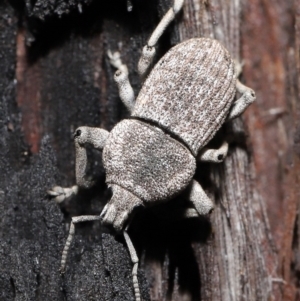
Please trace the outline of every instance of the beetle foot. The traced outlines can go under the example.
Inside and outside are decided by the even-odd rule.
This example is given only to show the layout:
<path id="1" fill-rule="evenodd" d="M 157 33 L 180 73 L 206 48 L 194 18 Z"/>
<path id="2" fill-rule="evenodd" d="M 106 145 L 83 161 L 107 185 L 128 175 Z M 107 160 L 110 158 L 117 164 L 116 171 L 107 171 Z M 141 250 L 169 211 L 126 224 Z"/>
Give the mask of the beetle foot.
<path id="1" fill-rule="evenodd" d="M 123 73 L 127 75 L 128 75 L 128 69 L 126 65 L 122 63 L 121 56 L 121 54 L 117 51 L 113 53 L 109 50 L 107 51 L 107 55 L 109 59 L 110 64 L 117 69 Z"/>
<path id="2" fill-rule="evenodd" d="M 48 195 L 55 200 L 56 203 L 60 203 L 69 198 L 73 195 L 76 195 L 78 192 L 78 186 L 76 185 L 73 186 L 68 188 L 67 187 L 65 188 L 60 186 L 56 186 L 49 190 L 47 192 Z"/>

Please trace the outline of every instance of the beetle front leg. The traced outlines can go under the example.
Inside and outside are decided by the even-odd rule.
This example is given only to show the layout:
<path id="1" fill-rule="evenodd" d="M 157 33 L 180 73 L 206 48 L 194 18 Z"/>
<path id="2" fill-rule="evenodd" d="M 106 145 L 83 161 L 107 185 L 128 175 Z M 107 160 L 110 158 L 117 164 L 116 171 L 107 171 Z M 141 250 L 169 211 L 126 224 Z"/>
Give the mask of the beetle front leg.
<path id="1" fill-rule="evenodd" d="M 223 161 L 227 154 L 228 150 L 228 143 L 225 141 L 219 149 L 212 149 L 204 148 L 202 149 L 197 157 L 198 160 L 204 162 L 208 162 L 219 163 Z"/>
<path id="2" fill-rule="evenodd" d="M 138 71 L 141 76 L 145 75 L 148 69 L 152 62 L 156 52 L 155 47 L 159 39 L 164 32 L 168 26 L 174 19 L 177 13 L 182 9 L 184 2 L 184 0 L 174 0 L 174 2 L 173 7 L 169 9 L 155 29 L 150 38 L 148 41 L 147 45 L 143 48 L 141 57 L 138 64 Z"/>
<path id="3" fill-rule="evenodd" d="M 53 197 L 56 202 L 60 203 L 69 198 L 76 195 L 80 188 L 88 189 L 94 185 L 94 181 L 86 178 L 87 160 L 86 144 L 92 145 L 95 149 L 102 150 L 109 135 L 108 131 L 99 128 L 85 127 L 80 127 L 75 131 L 74 135 L 76 155 L 76 185 L 69 187 L 64 187 L 56 186 L 51 189 L 47 192 L 49 196 Z"/>
<path id="4" fill-rule="evenodd" d="M 122 101 L 126 107 L 129 111 L 130 112 L 132 112 L 134 106 L 135 98 L 133 89 L 130 83 L 128 73 L 128 69 L 126 65 L 122 63 L 121 58 L 121 56 L 119 52 L 114 52 L 113 54 L 110 50 L 107 52 L 111 65 L 118 69 L 115 73 L 114 78 L 114 79 L 117 84 L 119 91 L 119 95 Z"/>

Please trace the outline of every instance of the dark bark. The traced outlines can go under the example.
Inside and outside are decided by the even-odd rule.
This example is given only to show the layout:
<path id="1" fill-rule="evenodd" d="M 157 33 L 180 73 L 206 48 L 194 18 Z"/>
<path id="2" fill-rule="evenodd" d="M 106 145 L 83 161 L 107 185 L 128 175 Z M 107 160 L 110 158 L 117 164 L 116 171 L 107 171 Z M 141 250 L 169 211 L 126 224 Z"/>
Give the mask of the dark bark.
<path id="1" fill-rule="evenodd" d="M 99 87 L 92 68 L 98 55 L 103 53 L 95 46 L 89 44 L 97 44 L 97 39 L 91 35 L 85 38 L 85 32 L 74 33 L 71 25 L 60 33 L 58 27 L 51 31 L 45 23 L 31 49 L 24 46 L 24 30 L 17 23 L 17 13 L 5 2 L 0 5 L 1 51 L 1 74 L 0 79 L 1 101 L 1 159 L 0 163 L 1 175 L 1 229 L 0 300 L 134 300 L 131 271 L 132 266 L 127 249 L 122 238 L 103 233 L 100 223 L 90 223 L 78 226 L 74 245 L 71 250 L 66 273 L 63 277 L 59 274 L 60 258 L 68 230 L 69 215 L 68 204 L 64 210 L 66 219 L 59 207 L 46 197 L 46 191 L 56 183 L 70 184 L 74 181 L 73 166 L 74 158 L 70 127 L 85 124 L 95 125 L 100 123 Z M 103 205 L 102 200 L 107 199 L 107 193 L 103 192 L 103 172 L 100 167 L 99 175 L 101 184 L 93 192 L 82 194 L 74 203 L 72 215 L 84 214 L 88 212 L 99 213 Z M 143 298 L 149 301 L 149 293 L 144 275 L 140 272 L 139 277 Z M 48 31 L 52 37 L 48 37 L 48 45 L 39 39 Z M 70 174 L 70 178 L 64 181 L 58 170 L 57 165 L 64 171 L 66 177 Z M 67 24 L 70 20 L 56 20 L 48 22 Z M 74 50 L 76 61 L 70 62 Z M 57 147 L 58 151 L 54 151 L 51 144 Z M 22 114 L 20 116 L 17 101 Z M 31 144 L 30 148 L 23 140 Z M 63 155 L 63 148 L 68 151 Z M 70 106 L 68 102 L 75 104 Z"/>
<path id="2" fill-rule="evenodd" d="M 27 1 L 0 2 L 0 169 L 0 187 L 1 229 L 0 300 L 133 300 L 130 259 L 122 237 L 115 236 L 97 222 L 78 225 L 65 276 L 59 276 L 60 258 L 71 216 L 100 213 L 110 194 L 104 183 L 105 177 L 100 154 L 90 150 L 91 173 L 99 180 L 96 187 L 59 207 L 46 197 L 46 191 L 55 184 L 69 186 L 74 184 L 74 150 L 71 134 L 80 125 L 99 126 L 109 130 L 128 113 L 120 101 L 113 78 L 114 69 L 109 65 L 106 55 L 108 49 L 121 51 L 122 58 L 129 68 L 131 81 L 137 94 L 140 85 L 136 67 L 141 49 L 160 18 L 171 4 L 172 0 L 132 1 L 134 11 L 128 12 L 125 0 L 95 1 Z M 298 1 L 264 1 L 186 0 L 184 9 L 160 41 L 157 59 L 171 46 L 191 37 L 213 37 L 222 42 L 236 59 L 245 63 L 241 80 L 256 91 L 258 101 L 248 109 L 244 117 L 224 126 L 213 142 L 217 144 L 226 139 L 230 142 L 230 152 L 223 165 L 199 164 L 196 177 L 215 202 L 215 210 L 210 219 L 175 221 L 168 219 L 168 211 L 186 204 L 181 197 L 159 208 L 138 213 L 132 224 L 131 233 L 141 259 L 141 271 L 139 277 L 145 300 L 255 300 L 298 300 L 299 296 L 299 148 L 299 5 Z M 143 272 L 147 275 L 148 288 Z"/>

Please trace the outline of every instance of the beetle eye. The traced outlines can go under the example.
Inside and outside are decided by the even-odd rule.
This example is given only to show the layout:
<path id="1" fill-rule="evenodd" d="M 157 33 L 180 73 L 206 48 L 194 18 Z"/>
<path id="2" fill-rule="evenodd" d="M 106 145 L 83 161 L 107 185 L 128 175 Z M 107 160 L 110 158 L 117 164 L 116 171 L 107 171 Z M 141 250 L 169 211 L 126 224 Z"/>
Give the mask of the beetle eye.
<path id="1" fill-rule="evenodd" d="M 74 133 L 74 138 L 75 138 L 81 135 L 81 130 L 76 130 L 75 135 Z"/>

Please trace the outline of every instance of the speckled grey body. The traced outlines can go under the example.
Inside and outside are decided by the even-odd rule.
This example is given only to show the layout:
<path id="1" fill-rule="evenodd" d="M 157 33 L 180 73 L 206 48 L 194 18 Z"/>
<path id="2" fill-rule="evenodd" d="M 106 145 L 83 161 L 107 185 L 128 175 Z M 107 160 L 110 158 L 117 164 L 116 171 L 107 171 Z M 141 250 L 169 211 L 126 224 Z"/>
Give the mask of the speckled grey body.
<path id="1" fill-rule="evenodd" d="M 228 146 L 226 142 L 217 150 L 209 149 L 205 147 L 225 121 L 239 116 L 255 99 L 254 91 L 240 83 L 235 72 L 235 65 L 227 50 L 216 40 L 205 38 L 188 40 L 174 47 L 161 58 L 146 79 L 136 101 L 128 77 L 128 68 L 122 63 L 120 53 L 108 53 L 112 65 L 118 69 L 114 77 L 119 89 L 121 99 L 131 113 L 129 118 L 118 123 L 110 133 L 100 128 L 80 127 L 75 131 L 76 161 L 76 185 L 70 188 L 55 187 L 49 192 L 59 202 L 72 195 L 77 194 L 79 188 L 89 188 L 94 182 L 86 178 L 87 156 L 85 146 L 90 143 L 95 149 L 103 150 L 103 162 L 106 172 L 106 183 L 112 187 L 113 196 L 100 214 L 104 223 L 111 224 L 118 231 L 122 230 L 125 223 L 134 207 L 154 205 L 170 199 L 188 187 L 190 192 L 189 198 L 198 214 L 207 214 L 212 209 L 213 205 L 197 181 L 192 181 L 196 166 L 196 160 L 216 163 L 222 162 L 228 151 Z M 144 72 L 149 62 L 142 57 Z M 146 55 L 153 52 L 150 46 L 144 49 Z M 234 102 L 236 91 L 243 95 Z M 184 2 L 177 0 L 179 7 Z M 156 40 L 159 35 L 154 35 Z"/>
<path id="2" fill-rule="evenodd" d="M 194 157 L 206 145 L 223 123 L 232 105 L 236 90 L 236 78 L 234 70 L 234 63 L 226 49 L 216 40 L 200 38 L 186 41 L 172 48 L 156 65 L 146 80 L 140 92 L 133 108 L 132 117 L 137 117 L 141 120 L 125 120 L 116 125 L 110 134 L 103 151 L 103 161 L 107 176 L 106 180 L 107 184 L 116 184 L 124 188 L 140 198 L 147 205 L 154 202 L 166 201 L 183 190 L 191 181 L 195 171 L 196 161 Z"/>
<path id="3" fill-rule="evenodd" d="M 123 120 L 114 127 L 105 145 L 103 152 L 103 161 L 106 172 L 106 181 L 108 185 L 116 184 L 128 190 L 140 198 L 146 203 L 150 203 L 168 200 L 181 191 L 189 184 L 195 172 L 196 166 L 196 161 L 188 149 L 179 142 L 168 135 L 158 128 L 137 120 Z"/>
<path id="4" fill-rule="evenodd" d="M 141 301 L 137 277 L 138 258 L 130 239 L 124 228 L 134 208 L 138 206 L 150 206 L 169 200 L 179 193 L 186 189 L 186 196 L 193 207 L 184 211 L 182 217 L 194 217 L 211 213 L 213 204 L 199 183 L 193 180 L 196 167 L 196 160 L 217 163 L 222 162 L 228 152 L 228 145 L 225 141 L 219 149 L 209 149 L 205 147 L 225 121 L 239 116 L 255 99 L 255 93 L 237 80 L 234 63 L 226 49 L 217 41 L 205 38 L 188 40 L 172 48 L 156 65 L 146 80 L 136 100 L 128 78 L 128 69 L 122 62 L 119 52 L 108 53 L 111 64 L 118 69 L 114 77 L 119 89 L 120 98 L 132 114 L 129 118 L 118 123 L 110 133 L 100 128 L 79 127 L 74 134 L 76 153 L 76 185 L 70 188 L 56 187 L 48 192 L 59 202 L 78 193 L 79 188 L 88 189 L 94 182 L 86 178 L 87 156 L 86 145 L 90 144 L 95 148 L 103 151 L 103 162 L 106 172 L 106 182 L 112 189 L 113 195 L 102 211 L 100 216 L 81 216 L 72 218 L 69 235 L 62 256 L 61 269 L 64 270 L 69 248 L 75 232 L 75 223 L 101 219 L 103 223 L 111 225 L 118 231 L 123 231 L 134 267 L 132 274 L 136 301 Z M 153 46 L 175 14 L 183 6 L 183 0 L 175 0 L 174 6 L 164 17 L 144 48 L 139 64 L 139 73 L 145 74 L 155 54 Z M 243 95 L 234 102 L 236 91 Z"/>
<path id="5" fill-rule="evenodd" d="M 233 102 L 236 91 L 236 78 L 234 70 L 234 63 L 226 49 L 216 40 L 203 38 L 188 40 L 172 48 L 156 65 L 145 82 L 137 98 L 132 115 L 155 122 L 160 126 L 182 139 L 189 147 L 193 154 L 196 156 L 201 148 L 206 145 L 223 123 Z"/>

